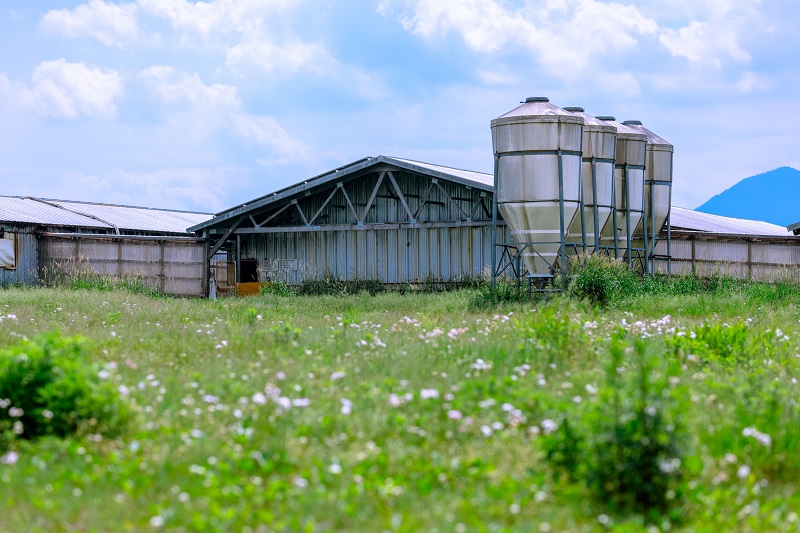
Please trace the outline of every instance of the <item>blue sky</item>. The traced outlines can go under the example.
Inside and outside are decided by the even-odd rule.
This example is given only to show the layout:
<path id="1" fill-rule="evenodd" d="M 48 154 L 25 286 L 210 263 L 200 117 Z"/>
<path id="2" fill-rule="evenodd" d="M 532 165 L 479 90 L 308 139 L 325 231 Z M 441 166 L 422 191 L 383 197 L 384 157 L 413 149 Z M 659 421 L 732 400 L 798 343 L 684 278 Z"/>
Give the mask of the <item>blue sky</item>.
<path id="1" fill-rule="evenodd" d="M 391 155 L 488 172 L 492 166 L 489 122 L 528 96 L 546 95 L 558 106 L 582 105 L 591 114 L 639 120 L 675 145 L 674 205 L 694 207 L 743 178 L 784 165 L 800 168 L 800 10 L 794 0 L 517 0 L 118 0 L 60 1 L 0 0 L 0 195 L 29 195 L 215 212 L 367 155 Z"/>

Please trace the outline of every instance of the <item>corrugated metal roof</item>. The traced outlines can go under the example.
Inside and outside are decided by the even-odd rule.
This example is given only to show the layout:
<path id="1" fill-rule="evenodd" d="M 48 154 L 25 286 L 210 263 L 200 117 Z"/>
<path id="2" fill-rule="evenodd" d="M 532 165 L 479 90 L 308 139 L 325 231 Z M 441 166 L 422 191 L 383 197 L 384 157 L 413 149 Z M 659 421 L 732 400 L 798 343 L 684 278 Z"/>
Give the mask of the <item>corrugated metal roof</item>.
<path id="1" fill-rule="evenodd" d="M 29 198 L 0 196 L 0 221 L 4 222 L 25 223 L 43 225 L 78 227 L 93 227 L 112 228 L 108 225 L 100 223 L 96 220 L 42 203 Z"/>
<path id="2" fill-rule="evenodd" d="M 212 219 L 202 221 L 188 230 L 195 231 L 225 222 L 253 210 L 260 209 L 272 203 L 287 200 L 313 188 L 364 170 L 381 163 L 388 164 L 434 177 L 444 179 L 493 192 L 493 175 L 416 161 L 397 157 L 378 156 L 364 158 L 336 169 L 231 208 L 218 214 Z M 712 215 L 677 207 L 672 207 L 671 225 L 674 230 L 681 230 L 716 234 L 777 236 L 786 237 L 792 235 L 784 228 L 770 223 Z M 619 123 L 607 121 L 603 124 L 613 125 L 624 131 L 628 131 L 643 138 L 643 134 Z"/>
<path id="3" fill-rule="evenodd" d="M 188 231 L 195 232 L 216 225 L 221 225 L 244 214 L 263 208 L 268 205 L 304 194 L 314 188 L 323 186 L 328 183 L 341 180 L 346 180 L 363 171 L 369 172 L 369 168 L 382 164 L 386 164 L 432 177 L 447 180 L 488 191 L 493 191 L 493 175 L 463 170 L 404 159 L 385 156 L 377 156 L 364 158 L 325 173 L 284 188 L 246 203 L 238 205 L 216 214 L 213 219 L 190 227 Z"/>
<path id="4" fill-rule="evenodd" d="M 688 209 L 673 206 L 671 213 L 671 226 L 673 230 L 685 230 L 706 233 L 740 235 L 778 236 L 787 237 L 792 235 L 784 227 L 765 222 L 727 217 L 703 213 Z"/>
<path id="5" fill-rule="evenodd" d="M 493 175 L 489 174 L 466 170 L 437 165 L 411 160 L 391 157 L 390 159 L 407 163 L 416 166 L 451 176 L 458 177 L 462 179 L 476 182 L 493 187 L 494 181 Z"/>
<path id="6" fill-rule="evenodd" d="M 127 206 L 72 201 L 0 196 L 0 221 L 51 226 L 112 229 L 117 228 L 122 232 L 129 231 L 139 231 L 157 233 L 184 234 L 188 227 L 213 218 L 211 214 Z"/>

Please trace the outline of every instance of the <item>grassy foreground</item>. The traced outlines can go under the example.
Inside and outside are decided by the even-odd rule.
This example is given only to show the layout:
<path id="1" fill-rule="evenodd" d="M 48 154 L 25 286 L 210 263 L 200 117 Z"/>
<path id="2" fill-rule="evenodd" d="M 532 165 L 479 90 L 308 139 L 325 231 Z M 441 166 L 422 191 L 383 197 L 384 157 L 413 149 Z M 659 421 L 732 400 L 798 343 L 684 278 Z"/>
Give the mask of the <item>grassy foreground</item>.
<path id="1" fill-rule="evenodd" d="M 333 296 L 266 296 L 224 301 L 178 300 L 121 292 L 56 289 L 0 289 L 0 350 L 47 331 L 86 337 L 87 357 L 123 392 L 136 417 L 122 437 L 14 439 L 0 453 L 0 531 L 617 531 L 666 530 L 709 531 L 800 531 L 800 409 L 798 405 L 800 288 L 730 284 L 709 291 L 627 297 L 603 309 L 562 296 L 546 302 L 508 303 L 484 311 L 474 306 L 475 292 Z"/>

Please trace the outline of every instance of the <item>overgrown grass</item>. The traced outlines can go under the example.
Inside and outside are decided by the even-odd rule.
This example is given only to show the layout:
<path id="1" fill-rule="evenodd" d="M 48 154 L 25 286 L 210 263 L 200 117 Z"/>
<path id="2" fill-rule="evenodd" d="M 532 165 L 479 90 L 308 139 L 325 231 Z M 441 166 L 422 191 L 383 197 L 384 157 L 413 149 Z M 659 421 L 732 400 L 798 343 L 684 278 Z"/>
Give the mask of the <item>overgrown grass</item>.
<path id="1" fill-rule="evenodd" d="M 800 502 L 797 471 L 800 464 L 800 411 L 798 407 L 800 291 L 796 286 L 654 278 L 651 293 L 641 289 L 616 295 L 603 306 L 568 294 L 475 306 L 481 289 L 439 293 L 417 291 L 299 296 L 271 292 L 248 298 L 211 301 L 155 298 L 127 291 L 47 289 L 0 291 L 0 350 L 22 346 L 21 340 L 54 329 L 89 339 L 86 365 L 109 372 L 104 379 L 128 392 L 127 404 L 137 420 L 124 434 L 8 441 L 0 454 L 0 531 L 100 530 L 269 531 L 639 531 L 648 529 L 797 531 Z"/>

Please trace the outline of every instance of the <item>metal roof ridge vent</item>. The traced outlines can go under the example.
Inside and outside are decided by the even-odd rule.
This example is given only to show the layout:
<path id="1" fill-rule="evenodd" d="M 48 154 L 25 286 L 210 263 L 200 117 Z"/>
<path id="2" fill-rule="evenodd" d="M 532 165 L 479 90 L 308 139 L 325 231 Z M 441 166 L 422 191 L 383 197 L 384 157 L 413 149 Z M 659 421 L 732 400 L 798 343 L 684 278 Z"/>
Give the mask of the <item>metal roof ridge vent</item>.
<path id="1" fill-rule="evenodd" d="M 566 111 L 572 112 L 583 113 L 586 111 L 583 107 L 575 106 L 571 106 L 562 108 Z"/>
<path id="2" fill-rule="evenodd" d="M 596 116 L 595 118 L 599 119 L 597 120 L 610 121 L 616 121 L 616 119 L 614 116 L 610 116 L 605 115 L 601 116 Z"/>
<path id="3" fill-rule="evenodd" d="M 544 102 L 549 103 L 550 101 L 548 97 L 541 96 L 537 96 L 535 97 L 527 97 L 524 102 L 519 102 L 521 103 L 542 102 Z"/>
<path id="4" fill-rule="evenodd" d="M 631 126 L 632 125 L 637 126 L 641 126 L 643 125 L 641 121 L 639 120 L 627 120 L 622 122 L 623 125 Z"/>
<path id="5" fill-rule="evenodd" d="M 80 215 L 103 223 L 115 229 L 115 234 L 120 235 L 119 228 L 114 224 L 108 221 L 87 213 L 84 213 L 76 210 L 70 209 L 59 204 L 49 202 L 39 198 L 29 196 L 28 199 L 56 208 L 65 210 L 65 211 Z"/>

